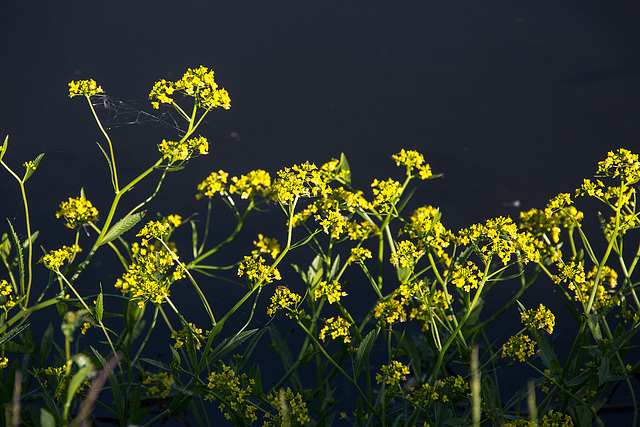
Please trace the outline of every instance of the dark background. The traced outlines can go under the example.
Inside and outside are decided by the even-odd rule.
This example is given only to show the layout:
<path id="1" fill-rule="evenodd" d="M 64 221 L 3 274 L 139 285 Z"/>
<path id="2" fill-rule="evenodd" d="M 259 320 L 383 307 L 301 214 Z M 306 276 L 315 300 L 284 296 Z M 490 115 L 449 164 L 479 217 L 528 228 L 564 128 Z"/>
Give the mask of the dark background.
<path id="1" fill-rule="evenodd" d="M 165 191 L 150 209 L 174 208 L 173 212 L 186 216 L 205 205 L 194 202 L 195 186 L 212 171 L 222 169 L 237 175 L 259 167 L 271 172 L 307 160 L 320 164 L 345 152 L 350 161 L 355 185 L 366 191 L 373 178 L 402 177 L 405 172 L 395 167 L 389 156 L 403 148 L 421 151 L 436 173 L 444 173 L 444 178 L 419 185 L 416 202 L 441 207 L 444 225 L 455 230 L 496 215 L 517 215 L 519 210 L 504 205 L 519 199 L 522 209 L 541 207 L 558 192 L 572 192 L 585 177 L 591 177 L 608 151 L 623 147 L 638 152 L 640 97 L 640 3 L 633 1 L 322 1 L 86 1 L 4 2 L 0 14 L 1 77 L 0 82 L 0 136 L 10 134 L 10 147 L 5 159 L 15 170 L 41 152 L 47 153 L 37 172 L 27 184 L 35 228 L 43 232 L 39 241 L 47 250 L 72 241 L 72 235 L 54 216 L 58 204 L 83 188 L 104 215 L 110 199 L 107 167 L 94 142 L 103 140 L 82 98 L 68 99 L 68 81 L 94 78 L 112 97 L 144 103 L 154 82 L 162 78 L 177 80 L 187 68 L 202 65 L 215 69 L 217 82 L 231 93 L 232 110 L 214 111 L 199 131 L 213 143 L 210 156 L 194 159 L 184 171 L 169 177 Z M 174 136 L 168 129 L 125 125 L 112 131 L 123 181 L 135 176 L 155 160 L 158 141 Z M 15 219 L 19 229 L 22 217 L 17 187 L 9 174 L 0 173 L 0 216 Z M 105 266 L 93 273 L 108 287 L 121 272 Z M 138 195 L 146 197 L 148 188 L 141 184 Z"/>

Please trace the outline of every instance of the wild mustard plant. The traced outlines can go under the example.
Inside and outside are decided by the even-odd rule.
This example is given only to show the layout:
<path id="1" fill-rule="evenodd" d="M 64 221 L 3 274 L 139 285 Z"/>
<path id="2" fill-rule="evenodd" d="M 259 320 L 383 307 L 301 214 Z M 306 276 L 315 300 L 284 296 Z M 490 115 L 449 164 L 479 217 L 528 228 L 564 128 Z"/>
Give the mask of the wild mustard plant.
<path id="1" fill-rule="evenodd" d="M 2 404 L 19 412 L 22 423 L 33 426 L 32 419 L 51 419 L 51 425 L 80 425 L 95 406 L 96 416 L 119 425 L 152 425 L 189 412 L 198 425 L 217 425 L 222 418 L 236 425 L 332 425 L 340 420 L 355 425 L 461 425 L 471 423 L 493 425 L 591 425 L 622 390 L 636 424 L 638 412 L 633 378 L 640 370 L 633 340 L 640 328 L 640 303 L 636 268 L 640 253 L 634 233 L 640 226 L 635 187 L 640 180 L 639 156 L 624 149 L 611 152 L 598 166 L 595 180 L 584 180 L 579 189 L 553 197 L 546 207 L 521 212 L 519 222 L 505 215 L 487 219 L 457 231 L 447 228 L 442 210 L 427 203 L 412 207 L 413 183 L 437 178 L 421 152 L 403 149 L 391 156 L 404 178 L 378 177 L 364 190 L 352 187 L 350 166 L 345 156 L 317 164 L 309 162 L 284 167 L 274 173 L 259 169 L 235 176 L 221 169 L 209 173 L 195 188 L 196 198 L 207 202 L 203 217 L 170 215 L 142 222 L 147 204 L 161 191 L 164 182 L 197 158 L 209 154 L 209 140 L 195 133 L 204 119 L 215 108 L 230 109 L 230 95 L 216 83 L 213 71 L 200 67 L 188 70 L 176 81 L 159 80 L 148 95 L 153 109 L 169 109 L 187 123 L 183 137 L 149 142 L 159 150 L 135 178 L 123 183 L 116 161 L 121 156 L 94 110 L 106 93 L 93 79 L 70 82 L 69 97 L 84 96 L 107 144 L 98 146 L 107 163 L 113 192 L 99 211 L 80 189 L 80 197 L 67 197 L 56 213 L 75 234 L 52 250 L 36 247 L 25 183 L 34 172 L 41 173 L 43 154 L 23 163 L 24 175 L 17 175 L 5 161 L 8 137 L 0 149 L 0 163 L 20 186 L 26 229 L 17 232 L 11 220 L 0 242 L 0 256 L 6 271 L 0 280 L 0 392 Z M 503 396 L 496 372 L 509 368 L 514 360 L 536 378 L 530 387 L 520 378 L 510 379 L 524 388 L 511 396 Z M 268 212 L 282 217 L 283 230 L 271 229 L 247 237 L 242 232 L 248 216 Z M 46 330 L 39 345 L 32 340 L 30 322 L 39 311 L 50 313 L 62 330 L 64 345 L 58 345 L 53 326 Z M 551 286 L 576 323 L 577 331 L 557 321 L 547 294 L 536 291 L 538 286 Z M 606 210 L 600 214 L 601 236 L 588 229 L 589 212 L 577 209 L 584 197 L 600 202 Z M 118 261 L 112 279 L 92 277 L 88 265 L 109 256 Z M 130 200 L 130 190 L 143 180 L 155 180 L 155 191 L 139 200 Z M 236 223 L 230 227 L 212 213 L 220 200 L 231 210 Z M 521 326 L 518 332 L 492 342 L 488 333 L 506 324 Z M 245 238 L 251 250 L 217 257 L 232 241 Z M 182 307 L 171 295 L 187 289 L 194 300 Z M 530 309 L 519 303 L 525 293 L 540 298 Z M 228 235 L 213 243 L 211 229 L 228 229 Z M 266 365 L 270 348 L 283 366 Z M 191 249 L 177 244 L 183 234 L 190 234 Z M 570 339 L 555 340 L 558 330 L 575 335 Z M 543 401 L 535 401 L 535 385 L 544 393 Z M 499 300 L 490 313 L 486 301 Z M 167 350 L 157 357 L 156 345 Z M 89 226 L 95 233 L 82 233 Z"/>

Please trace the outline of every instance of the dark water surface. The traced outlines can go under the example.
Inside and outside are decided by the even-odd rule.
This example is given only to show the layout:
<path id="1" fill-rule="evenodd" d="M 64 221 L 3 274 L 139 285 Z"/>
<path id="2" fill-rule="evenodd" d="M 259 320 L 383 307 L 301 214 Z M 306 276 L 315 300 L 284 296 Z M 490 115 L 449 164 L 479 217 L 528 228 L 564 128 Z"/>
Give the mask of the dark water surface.
<path id="1" fill-rule="evenodd" d="M 270 171 L 308 160 L 321 163 L 344 152 L 350 160 L 355 185 L 366 190 L 373 178 L 403 177 L 388 157 L 403 148 L 421 151 L 435 172 L 446 174 L 442 179 L 421 185 L 416 203 L 440 206 L 445 226 L 455 229 L 498 215 L 517 215 L 519 210 L 504 205 L 519 199 L 522 209 L 541 207 L 558 192 L 570 192 L 595 172 L 597 162 L 618 147 L 640 150 L 640 3 L 621 1 L 539 1 L 535 2 L 435 1 L 251 1 L 160 1 L 118 2 L 114 1 L 14 2 L 3 6 L 0 16 L 1 75 L 0 82 L 0 137 L 10 134 L 10 149 L 5 159 L 18 170 L 20 163 L 46 151 L 42 166 L 28 183 L 35 227 L 43 232 L 39 243 L 49 249 L 73 238 L 54 217 L 58 204 L 84 187 L 88 197 L 104 211 L 109 198 L 108 171 L 94 141 L 103 141 L 83 100 L 67 98 L 69 80 L 94 78 L 112 97 L 144 103 L 155 80 L 179 78 L 188 67 L 206 66 L 215 70 L 218 83 L 229 91 L 233 109 L 211 113 L 200 132 L 213 142 L 210 156 L 194 159 L 183 172 L 170 177 L 164 192 L 150 209 L 165 209 L 168 202 L 183 217 L 206 206 L 194 200 L 195 186 L 213 170 L 223 169 L 237 175 L 258 167 Z M 155 158 L 155 144 L 174 135 L 167 127 L 125 126 L 112 130 L 122 175 L 133 178 Z M 17 186 L 6 173 L 0 173 L 0 217 L 21 219 Z M 106 265 L 95 267 L 94 279 L 108 288 L 121 272 Z M 262 231 L 258 222 L 251 230 Z"/>

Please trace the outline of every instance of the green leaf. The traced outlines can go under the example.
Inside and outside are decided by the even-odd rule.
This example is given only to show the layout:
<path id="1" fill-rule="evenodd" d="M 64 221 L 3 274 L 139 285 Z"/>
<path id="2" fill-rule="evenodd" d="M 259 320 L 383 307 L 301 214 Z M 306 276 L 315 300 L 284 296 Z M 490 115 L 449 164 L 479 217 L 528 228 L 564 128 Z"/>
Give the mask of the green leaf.
<path id="1" fill-rule="evenodd" d="M 212 363 L 222 358 L 232 350 L 241 344 L 246 340 L 252 336 L 258 329 L 254 329 L 252 330 L 244 331 L 232 337 L 227 338 L 220 343 L 212 352 L 208 359 Z"/>
<path id="2" fill-rule="evenodd" d="M 540 356 L 543 364 L 549 369 L 556 375 L 561 374 L 562 369 L 554 352 L 547 338 L 541 330 L 537 330 L 531 329 L 530 331 L 538 345 L 540 349 Z"/>
<path id="3" fill-rule="evenodd" d="M 125 217 L 118 221 L 104 236 L 100 244 L 101 245 L 108 243 L 117 238 L 122 234 L 127 231 L 140 221 L 145 215 L 147 211 L 143 211 Z"/>
<path id="4" fill-rule="evenodd" d="M 587 315 L 586 313 L 587 321 L 588 325 L 596 342 L 598 342 L 602 341 L 602 336 L 599 325 L 598 320 L 598 316 L 595 314 L 588 313 Z"/>
<path id="5" fill-rule="evenodd" d="M 43 408 L 40 409 L 40 414 L 39 425 L 42 427 L 56 427 L 55 419 L 54 417 L 50 412 Z"/>
<path id="6" fill-rule="evenodd" d="M 0 148 L 0 160 L 1 162 L 6 152 L 8 146 L 8 142 L 9 136 L 8 134 L 5 138 L 3 145 Z"/>
<path id="7" fill-rule="evenodd" d="M 104 311 L 103 306 L 103 294 L 101 290 L 95 302 L 95 313 L 96 319 L 98 322 L 102 322 L 103 315 Z"/>
<path id="8" fill-rule="evenodd" d="M 41 152 L 33 161 L 33 168 L 27 168 L 25 175 L 23 179 L 23 183 L 26 182 L 35 171 L 45 154 Z"/>
<path id="9" fill-rule="evenodd" d="M 609 359 L 605 357 L 603 357 L 602 356 L 600 365 L 598 367 L 599 387 L 608 382 L 611 380 L 610 368 L 609 363 Z"/>
<path id="10" fill-rule="evenodd" d="M 400 213 L 404 208 L 413 195 L 417 189 L 417 187 L 413 187 L 409 192 L 403 199 L 396 204 L 396 208 L 398 213 Z"/>
<path id="11" fill-rule="evenodd" d="M 19 269 L 20 281 L 20 286 L 21 290 L 24 290 L 25 282 L 25 269 L 23 257 L 23 247 L 20 243 L 20 241 L 18 237 L 10 220 L 7 218 L 15 248 L 16 248 L 16 260 L 18 264 Z"/>
<path id="12" fill-rule="evenodd" d="M 339 176 L 337 178 L 338 182 L 345 184 L 350 187 L 351 185 L 351 172 L 349 164 L 346 157 L 344 153 L 341 153 L 340 161 L 338 165 L 340 172 Z"/>
<path id="13" fill-rule="evenodd" d="M 364 363 L 369 359 L 369 355 L 372 349 L 378 335 L 379 329 L 380 328 L 376 328 L 369 333 L 363 340 L 358 349 L 356 355 L 354 371 L 354 379 L 358 380 L 357 379 L 362 369 Z"/>
<path id="14" fill-rule="evenodd" d="M 17 335 L 29 326 L 29 324 L 25 324 L 15 328 L 7 332 L 0 337 L 0 346 L 12 339 L 13 337 Z"/>
<path id="15" fill-rule="evenodd" d="M 267 328 L 264 328 L 252 338 L 243 354 L 243 359 L 238 365 L 239 371 L 243 367 L 247 360 L 249 359 L 257 344 L 261 338 L 267 330 Z"/>
<path id="16" fill-rule="evenodd" d="M 108 379 L 114 399 L 115 404 L 117 411 L 118 419 L 122 420 L 126 419 L 125 404 L 121 388 L 115 375 L 113 371 L 110 367 L 107 362 L 101 354 L 96 350 L 90 346 L 91 350 L 99 361 L 103 368 L 107 370 L 108 375 Z"/>
<path id="17" fill-rule="evenodd" d="M 400 283 L 403 284 L 407 282 L 411 276 L 412 272 L 413 272 L 413 268 L 409 266 L 403 266 L 399 262 L 396 267 L 397 277 Z"/>
<path id="18" fill-rule="evenodd" d="M 175 396 L 168 409 L 170 413 L 176 413 L 180 412 L 190 403 L 192 399 L 192 395 L 181 391 Z"/>
<path id="19" fill-rule="evenodd" d="M 66 405 L 69 406 L 75 395 L 78 389 L 87 376 L 91 373 L 92 367 L 91 365 L 87 365 L 80 369 L 72 378 L 68 386 L 67 391 L 67 396 Z"/>
<path id="20" fill-rule="evenodd" d="M 144 358 L 140 358 L 141 361 L 148 363 L 151 365 L 166 371 L 171 371 L 171 367 L 168 365 L 164 363 L 157 361 L 153 359 Z"/>
<path id="21" fill-rule="evenodd" d="M 329 277 L 331 279 L 337 276 L 340 266 L 340 257 L 338 253 L 335 258 L 330 270 Z"/>

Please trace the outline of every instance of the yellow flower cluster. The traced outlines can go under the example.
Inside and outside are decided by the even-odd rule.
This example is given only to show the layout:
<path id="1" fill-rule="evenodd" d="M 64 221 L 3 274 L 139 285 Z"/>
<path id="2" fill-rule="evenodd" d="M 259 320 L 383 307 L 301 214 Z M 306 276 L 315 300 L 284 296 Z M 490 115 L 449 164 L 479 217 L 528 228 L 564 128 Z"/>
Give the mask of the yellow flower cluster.
<path id="1" fill-rule="evenodd" d="M 607 266 L 603 266 L 600 277 L 600 281 L 597 286 L 593 305 L 595 309 L 607 309 L 611 308 L 615 305 L 620 305 L 620 300 L 614 291 L 617 284 L 617 274 L 614 270 Z M 575 293 L 575 300 L 587 304 L 589 300 L 595 284 L 595 277 L 597 273 L 597 266 L 594 266 L 586 275 L 585 280 L 578 283 L 571 282 L 568 287 Z"/>
<path id="2" fill-rule="evenodd" d="M 638 154 L 633 154 L 628 150 L 620 148 L 615 152 L 609 152 L 607 158 L 603 161 L 599 162 L 597 176 L 603 177 L 620 178 L 623 184 L 630 185 L 640 181 L 640 163 Z"/>
<path id="3" fill-rule="evenodd" d="M 147 301 L 160 305 L 169 295 L 169 286 L 186 275 L 181 267 L 177 267 L 172 271 L 176 263 L 174 257 L 163 247 L 157 247 L 143 239 L 142 246 L 135 243 L 131 247 L 133 259 L 122 278 L 117 279 L 115 287 L 120 289 L 123 294 L 128 293 L 132 301 L 136 301 L 141 309 Z"/>
<path id="4" fill-rule="evenodd" d="M 392 211 L 401 194 L 402 189 L 402 185 L 398 182 L 390 178 L 386 181 L 380 181 L 376 178 L 371 185 L 373 189 L 374 200 L 371 204 L 371 208 L 378 208 L 379 213 L 388 213 Z"/>
<path id="5" fill-rule="evenodd" d="M 415 210 L 410 218 L 410 220 L 400 233 L 407 232 L 411 238 L 417 239 L 419 245 L 425 248 L 430 248 L 434 250 L 438 257 L 442 257 L 444 253 L 444 249 L 450 245 L 450 241 L 453 236 L 451 232 L 444 227 L 440 221 L 440 213 L 438 209 L 431 206 L 424 206 Z"/>
<path id="6" fill-rule="evenodd" d="M 60 210 L 56 214 L 56 218 L 64 218 L 66 222 L 66 227 L 74 229 L 88 222 L 94 222 L 98 220 L 98 210 L 93 206 L 91 202 L 83 197 L 77 198 L 69 198 L 68 201 L 62 202 L 59 206 Z"/>
<path id="7" fill-rule="evenodd" d="M 232 177 L 232 183 L 229 187 L 229 193 L 234 194 L 239 193 L 242 199 L 255 198 L 253 197 L 260 196 L 266 199 L 270 194 L 271 178 L 268 172 L 259 169 L 254 171 L 251 171 L 245 175 L 241 175 L 240 177 Z"/>
<path id="8" fill-rule="evenodd" d="M 557 284 L 564 282 L 570 282 L 570 288 L 575 287 L 575 284 L 580 284 L 584 283 L 586 279 L 583 265 L 572 261 L 568 264 L 559 261 L 556 265 L 559 270 L 559 274 L 553 276 L 553 281 Z"/>
<path id="9" fill-rule="evenodd" d="M 420 179 L 425 180 L 433 177 L 430 165 L 426 163 L 422 154 L 416 151 L 411 150 L 407 151 L 403 149 L 400 152 L 392 156 L 398 166 L 404 165 L 407 169 L 407 175 L 410 176 L 415 168 L 418 172 Z"/>
<path id="10" fill-rule="evenodd" d="M 550 218 L 555 212 L 562 211 L 569 208 L 569 206 L 573 204 L 573 202 L 569 193 L 560 193 L 549 201 L 545 209 L 545 214 Z"/>
<path id="11" fill-rule="evenodd" d="M 229 174 L 220 169 L 218 172 L 213 172 L 202 182 L 197 186 L 198 192 L 195 198 L 199 199 L 203 197 L 212 197 L 216 194 L 223 195 L 227 193 L 227 188 L 226 186 Z"/>
<path id="12" fill-rule="evenodd" d="M 291 202 L 298 198 L 316 197 L 325 194 L 328 188 L 328 183 L 336 178 L 338 161 L 333 160 L 318 168 L 315 164 L 305 163 L 285 168 L 277 172 L 278 178 L 272 183 L 272 197 L 276 200 L 284 204 Z"/>
<path id="13" fill-rule="evenodd" d="M 453 300 L 453 296 L 446 293 L 438 289 L 431 290 L 424 281 L 420 281 L 407 283 L 400 285 L 394 293 L 400 296 L 400 304 L 405 305 L 409 305 L 413 300 L 414 306 L 411 310 L 410 319 L 416 319 L 421 325 L 424 331 L 428 330 L 431 323 L 435 317 L 441 318 L 445 316 L 445 310 L 447 310 Z"/>
<path id="14" fill-rule="evenodd" d="M 60 398 L 67 387 L 68 383 L 71 377 L 65 377 L 66 365 L 59 367 L 49 367 L 42 369 L 37 369 L 34 371 L 42 388 L 49 387 L 53 392 L 54 399 Z M 44 378 L 40 377 L 44 374 Z"/>
<path id="15" fill-rule="evenodd" d="M 401 302 L 397 300 L 392 298 L 392 299 L 378 303 L 374 309 L 374 318 L 379 319 L 391 324 L 398 322 L 405 322 L 407 316 L 405 311 Z"/>
<path id="16" fill-rule="evenodd" d="M 527 335 L 519 334 L 521 335 L 512 336 L 503 347 L 502 352 L 502 357 L 510 357 L 516 360 L 516 357 L 520 362 L 524 362 L 528 356 L 535 354 L 535 344 Z"/>
<path id="17" fill-rule="evenodd" d="M 274 260 L 278 256 L 281 250 L 280 245 L 277 240 L 265 237 L 261 234 L 258 235 L 258 240 L 253 242 L 257 249 L 253 250 L 251 254 L 261 254 L 265 253 L 270 255 Z"/>
<path id="18" fill-rule="evenodd" d="M 180 216 L 173 215 L 172 218 L 174 222 L 169 222 L 169 220 L 163 221 L 151 221 L 146 224 L 136 236 L 141 238 L 141 236 L 145 239 L 162 239 L 170 233 L 175 227 L 177 222 L 178 226 L 181 222 Z"/>
<path id="19" fill-rule="evenodd" d="M 252 199 L 258 196 L 265 198 L 271 197 L 271 179 L 270 174 L 262 170 L 258 170 L 252 171 L 245 175 L 229 178 L 229 174 L 222 170 L 217 172 L 213 172 L 202 182 L 197 187 L 198 191 L 196 198 L 208 197 L 210 198 L 217 194 L 223 195 L 239 193 L 242 199 Z"/>
<path id="20" fill-rule="evenodd" d="M 424 254 L 424 250 L 418 249 L 414 243 L 408 240 L 399 242 L 396 252 L 392 254 L 390 260 L 391 264 L 395 267 L 401 266 L 402 267 L 413 267 Z"/>
<path id="21" fill-rule="evenodd" d="M 347 264 L 358 263 L 363 263 L 365 259 L 369 259 L 373 257 L 370 250 L 359 246 L 351 249 L 351 254 L 347 261 Z"/>
<path id="22" fill-rule="evenodd" d="M 325 233 L 330 234 L 334 239 L 338 239 L 345 231 L 348 226 L 347 217 L 341 215 L 339 211 L 332 210 L 325 213 L 324 217 L 320 215 L 316 215 L 315 218 L 319 223 Z"/>
<path id="23" fill-rule="evenodd" d="M 3 278 L 0 282 L 0 309 L 7 311 L 16 305 L 16 301 L 12 295 L 13 290 L 13 286 L 6 281 Z"/>
<path id="24" fill-rule="evenodd" d="M 541 303 L 538 309 L 531 309 L 521 313 L 521 321 L 528 327 L 532 329 L 545 329 L 549 334 L 553 333 L 553 329 L 555 325 L 555 317 L 551 311 L 542 304 Z"/>
<path id="25" fill-rule="evenodd" d="M 65 245 L 60 249 L 51 251 L 47 254 L 42 257 L 40 261 L 49 269 L 55 271 L 62 267 L 67 260 L 73 260 L 75 254 L 81 251 L 81 248 L 75 244 L 70 247 Z"/>
<path id="26" fill-rule="evenodd" d="M 270 393 L 267 397 L 272 406 L 278 410 L 278 415 L 273 415 L 268 412 L 264 415 L 266 419 L 262 427 L 279 427 L 283 425 L 283 421 L 286 413 L 290 414 L 291 418 L 297 421 L 302 425 L 311 421 L 308 415 L 308 410 L 304 401 L 299 393 L 293 393 L 288 386 L 286 390 L 282 388 L 279 391 Z"/>
<path id="27" fill-rule="evenodd" d="M 315 289 L 314 297 L 316 300 L 321 298 L 324 296 L 330 304 L 340 301 L 341 297 L 347 296 L 347 293 L 342 291 L 342 286 L 337 280 L 333 280 L 331 283 L 324 281 L 320 282 L 316 290 Z"/>
<path id="28" fill-rule="evenodd" d="M 300 295 L 293 293 L 285 286 L 278 286 L 274 294 L 271 298 L 271 303 L 266 313 L 270 316 L 273 316 L 280 310 L 284 308 L 288 310 L 287 316 L 293 318 L 295 313 L 297 313 L 297 308 L 302 298 Z"/>
<path id="29" fill-rule="evenodd" d="M 573 421 L 570 415 L 559 412 L 557 411 L 551 410 L 545 414 L 541 420 L 540 427 L 573 427 L 574 425 Z"/>
<path id="30" fill-rule="evenodd" d="M 214 108 L 221 107 L 225 109 L 230 109 L 230 97 L 225 89 L 218 89 L 218 86 L 214 79 L 214 71 L 205 67 L 201 66 L 197 69 L 188 69 L 181 79 L 175 82 L 167 81 L 163 79 L 155 83 L 149 96 L 154 108 L 158 109 L 160 103 L 164 103 L 169 104 L 173 103 L 172 95 L 176 92 L 180 93 L 185 96 L 193 97 L 197 106 L 208 110 Z"/>
<path id="31" fill-rule="evenodd" d="M 208 378 L 208 386 L 210 393 L 205 398 L 205 400 L 215 401 L 219 395 L 228 404 L 230 409 L 244 417 L 244 419 L 250 422 L 258 420 L 255 414 L 256 408 L 252 405 L 247 400 L 251 395 L 255 381 L 247 378 L 246 374 L 239 375 L 230 367 L 221 362 L 221 366 L 217 372 L 212 372 Z M 223 412 L 226 419 L 232 419 L 228 412 L 224 410 L 228 407 L 225 403 L 221 403 L 219 407 Z"/>
<path id="32" fill-rule="evenodd" d="M 456 265 L 453 270 L 451 282 L 459 288 L 461 288 L 468 292 L 472 289 L 476 289 L 482 282 L 482 273 L 479 271 L 477 266 L 471 261 L 467 261 L 467 266 Z"/>
<path id="33" fill-rule="evenodd" d="M 464 245 L 473 244 L 480 251 L 476 251 L 486 264 L 489 262 L 492 256 L 497 255 L 501 258 L 502 262 L 506 265 L 512 258 L 514 254 L 517 260 L 526 264 L 530 262 L 538 263 L 540 256 L 538 249 L 539 244 L 531 233 L 526 231 L 518 232 L 518 228 L 511 218 L 507 217 L 499 217 L 487 220 L 485 224 L 475 224 L 468 228 L 460 231 L 456 239 L 457 243 Z"/>
<path id="34" fill-rule="evenodd" d="M 7 367 L 8 365 L 9 359 L 5 357 L 0 357 L 0 369 L 3 369 Z"/>
<path id="35" fill-rule="evenodd" d="M 191 158 L 196 153 L 199 155 L 208 155 L 209 144 L 208 140 L 202 136 L 198 136 L 187 140 L 182 140 L 177 142 L 164 140 L 158 145 L 158 149 L 165 159 L 168 159 L 169 163 L 172 164 L 176 162 L 183 162 Z"/>
<path id="36" fill-rule="evenodd" d="M 400 388 L 401 387 L 400 382 L 406 380 L 406 377 L 410 372 L 409 368 L 401 363 L 397 361 L 393 360 L 390 365 L 383 365 L 381 368 L 381 373 L 376 374 L 376 381 L 379 383 L 385 382 L 389 387 L 388 392 L 391 392 Z"/>
<path id="37" fill-rule="evenodd" d="M 81 95 L 89 97 L 98 94 L 103 93 L 102 88 L 92 79 L 88 80 L 72 81 L 69 84 L 69 97 L 71 98 L 75 96 Z"/>
<path id="38" fill-rule="evenodd" d="M 424 383 L 418 389 L 411 388 L 412 396 L 412 400 L 419 402 L 425 406 L 437 401 L 445 403 L 452 401 L 457 401 L 465 397 L 471 397 L 469 385 L 460 375 L 450 376 L 438 381 L 433 387 L 428 383 Z"/>
<path id="39" fill-rule="evenodd" d="M 320 332 L 319 337 L 324 341 L 328 333 L 332 339 L 336 339 L 343 336 L 343 342 L 347 343 L 351 341 L 349 330 L 350 324 L 345 318 L 339 317 L 332 317 L 326 320 L 326 324 Z"/>
<path id="40" fill-rule="evenodd" d="M 177 349 L 181 347 L 191 338 L 193 339 L 196 349 L 200 349 L 203 343 L 207 342 L 207 337 L 210 331 L 208 331 L 203 334 L 203 330 L 197 327 L 193 324 L 189 322 L 188 326 L 179 331 L 172 331 L 171 337 L 176 341 L 173 347 Z"/>
<path id="41" fill-rule="evenodd" d="M 262 285 L 273 282 L 275 280 L 280 280 L 281 276 L 277 268 L 270 269 L 263 258 L 257 254 L 253 254 L 250 256 L 245 256 L 243 261 L 240 264 L 238 268 L 238 276 L 241 277 L 246 274 L 247 279 L 254 283 L 252 285 Z"/>
<path id="42" fill-rule="evenodd" d="M 165 398 L 168 396 L 175 381 L 172 375 L 166 372 L 160 372 L 151 376 L 148 372 L 143 372 L 143 384 L 148 386 L 146 393 L 147 396 L 155 396 L 160 395 L 160 397 Z"/>

